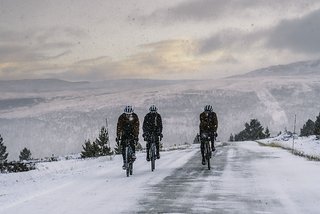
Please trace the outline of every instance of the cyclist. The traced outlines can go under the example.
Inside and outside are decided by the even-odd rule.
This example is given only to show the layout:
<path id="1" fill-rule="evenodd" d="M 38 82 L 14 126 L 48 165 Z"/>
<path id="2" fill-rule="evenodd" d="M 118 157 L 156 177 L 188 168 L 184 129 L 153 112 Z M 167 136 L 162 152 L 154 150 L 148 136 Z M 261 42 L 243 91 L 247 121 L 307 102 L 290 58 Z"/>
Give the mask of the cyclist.
<path id="1" fill-rule="evenodd" d="M 153 134 L 157 135 L 156 136 L 156 141 L 157 159 L 160 159 L 159 147 L 160 141 L 162 138 L 163 137 L 162 132 L 162 122 L 161 115 L 156 111 L 158 110 L 156 106 L 155 105 L 151 105 L 149 109 L 150 112 L 144 117 L 143 128 L 143 137 L 146 142 L 147 151 L 147 155 L 146 160 L 149 161 L 150 161 L 149 153 L 150 145 L 150 140 L 151 140 L 150 136 Z"/>
<path id="2" fill-rule="evenodd" d="M 137 114 L 134 113 L 134 111 L 133 107 L 129 105 L 125 107 L 124 112 L 125 113 L 121 114 L 118 120 L 117 127 L 117 131 L 116 136 L 117 134 L 116 142 L 120 141 L 120 144 L 122 149 L 123 163 L 124 163 L 122 168 L 125 170 L 125 158 L 126 140 L 129 140 L 130 144 L 131 147 L 133 151 L 133 155 L 132 157 L 135 161 L 135 147 L 138 142 L 139 128 L 139 120 Z"/>
<path id="3" fill-rule="evenodd" d="M 201 152 L 202 156 L 202 164 L 205 165 L 204 148 L 204 142 L 203 135 L 204 133 L 208 135 L 209 136 L 211 141 L 212 151 L 215 151 L 214 143 L 215 137 L 217 137 L 218 120 L 215 112 L 213 112 L 213 109 L 211 105 L 206 105 L 204 108 L 204 113 L 203 111 L 200 115 L 200 127 L 199 125 L 200 131 Z"/>

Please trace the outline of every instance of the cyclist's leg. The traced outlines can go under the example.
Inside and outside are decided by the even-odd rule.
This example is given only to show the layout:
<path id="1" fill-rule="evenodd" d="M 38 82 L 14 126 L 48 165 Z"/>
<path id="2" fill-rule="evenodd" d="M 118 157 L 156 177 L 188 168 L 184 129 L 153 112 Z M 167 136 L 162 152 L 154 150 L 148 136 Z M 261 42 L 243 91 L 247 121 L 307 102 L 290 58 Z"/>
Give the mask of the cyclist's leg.
<path id="1" fill-rule="evenodd" d="M 214 135 L 212 135 L 211 140 L 211 145 L 212 151 L 215 151 L 215 146 L 214 145 L 215 139 Z"/>
<path id="2" fill-rule="evenodd" d="M 130 145 L 132 149 L 133 155 L 132 153 L 132 158 L 135 159 L 136 159 L 135 152 L 135 142 L 132 138 L 132 140 L 130 140 Z"/>
<path id="3" fill-rule="evenodd" d="M 205 165 L 204 149 L 204 143 L 201 139 L 200 144 L 200 146 L 202 158 L 202 164 Z"/>
<path id="4" fill-rule="evenodd" d="M 126 148 L 125 142 L 123 139 L 121 142 L 121 148 L 123 160 L 123 164 L 122 168 L 125 169 L 126 168 L 125 165 L 125 161 L 126 159 L 125 154 L 126 150 L 125 152 Z"/>
<path id="5" fill-rule="evenodd" d="M 160 159 L 160 145 L 159 147 L 160 142 L 158 138 L 157 137 L 156 144 L 157 155 L 156 153 L 157 156 L 157 159 Z"/>
<path id="6" fill-rule="evenodd" d="M 147 155 L 146 160 L 149 161 L 150 161 L 150 157 L 149 153 L 150 149 L 150 143 L 148 140 L 146 143 L 147 153 Z"/>

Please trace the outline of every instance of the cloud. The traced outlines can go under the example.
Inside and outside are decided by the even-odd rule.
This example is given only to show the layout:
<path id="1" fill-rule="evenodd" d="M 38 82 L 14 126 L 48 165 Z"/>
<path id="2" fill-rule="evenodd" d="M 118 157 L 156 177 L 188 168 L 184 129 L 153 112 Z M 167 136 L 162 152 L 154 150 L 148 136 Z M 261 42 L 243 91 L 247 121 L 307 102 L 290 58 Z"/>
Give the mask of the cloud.
<path id="1" fill-rule="evenodd" d="M 203 55 L 207 55 L 217 51 L 227 51 L 236 53 L 249 51 L 252 48 L 264 48 L 263 44 L 266 39 L 268 35 L 266 33 L 267 29 L 256 30 L 258 31 L 249 32 L 239 29 L 226 29 L 213 34 L 212 35 L 198 41 L 199 50 L 199 54 Z"/>
<path id="2" fill-rule="evenodd" d="M 301 52 L 306 53 L 320 53 L 320 10 L 317 10 L 309 14 L 295 19 L 285 20 L 280 23 L 275 28 L 270 31 L 269 37 L 267 43 L 268 46 L 275 49 L 285 49 L 293 51 Z"/>
<path id="3" fill-rule="evenodd" d="M 201 69 L 204 65 L 208 63 L 206 58 L 197 55 L 198 49 L 196 42 L 185 40 L 168 40 L 159 42 L 142 45 L 140 46 L 140 52 L 127 57 L 121 60 L 114 61 L 111 57 L 106 57 L 106 56 L 90 59 L 80 61 L 70 66 L 67 72 L 61 73 L 55 76 L 57 77 L 80 80 L 95 80 L 108 79 L 131 78 L 169 78 L 178 76 L 182 76 L 180 78 L 185 74 L 195 73 Z"/>
<path id="4" fill-rule="evenodd" d="M 30 61 L 47 60 L 70 53 L 70 49 L 76 45 L 79 38 L 82 38 L 86 36 L 85 32 L 78 29 L 68 28 L 56 29 L 58 28 L 52 28 L 46 29 L 31 30 L 23 32 L 15 31 L 0 31 L 0 63 L 19 62 L 26 61 Z"/>
<path id="5" fill-rule="evenodd" d="M 160 20 L 167 24 L 167 20 L 180 22 L 189 21 L 208 21 L 224 19 L 232 17 L 237 17 L 241 16 L 247 19 L 252 16 L 256 16 L 260 18 L 267 13 L 274 12 L 279 12 L 279 14 L 287 13 L 289 11 L 299 11 L 300 13 L 305 10 L 309 10 L 314 8 L 314 4 L 320 6 L 316 0 L 311 0 L 306 3 L 305 1 L 301 0 L 281 1 L 275 0 L 227 0 L 223 1 L 219 0 L 188 0 L 170 8 L 160 9 L 155 11 L 151 14 L 144 17 L 144 20 Z"/>
<path id="6" fill-rule="evenodd" d="M 2 78 L 14 78 L 15 75 L 31 78 L 37 77 L 38 78 L 44 78 L 53 77 L 72 80 L 96 80 L 107 79 L 130 78 L 168 78 L 181 75 L 181 77 L 185 74 L 195 73 L 200 70 L 204 65 L 208 63 L 206 57 L 198 56 L 198 43 L 190 40 L 167 40 L 138 46 L 138 53 L 130 55 L 124 58 L 116 60 L 107 56 L 103 56 L 79 61 L 75 63 L 69 64 L 46 63 L 45 57 L 52 59 L 58 58 L 69 53 L 68 49 L 55 55 L 48 57 L 45 53 L 34 51 L 40 47 L 34 48 L 25 48 L 21 46 L 17 46 L 9 45 L 8 47 L 2 46 L 3 50 L 0 49 L 0 54 L 6 52 L 7 54 L 0 64 L 0 69 Z M 64 47 L 69 47 L 69 44 L 53 43 L 44 42 L 41 47 L 50 47 L 51 49 L 58 48 L 61 52 Z M 21 60 L 10 60 L 14 55 Z"/>
<path id="7" fill-rule="evenodd" d="M 78 45 L 77 41 L 82 38 L 86 38 L 87 36 L 85 32 L 79 29 L 73 28 L 49 28 L 47 29 L 34 29 L 22 32 L 18 31 L 8 31 L 0 30 L 0 78 L 12 79 L 21 78 L 19 77 L 29 78 L 38 77 L 41 73 L 52 72 L 52 70 L 58 70 L 65 69 L 65 64 L 57 65 L 56 60 L 68 55 L 72 52 L 72 48 Z"/>

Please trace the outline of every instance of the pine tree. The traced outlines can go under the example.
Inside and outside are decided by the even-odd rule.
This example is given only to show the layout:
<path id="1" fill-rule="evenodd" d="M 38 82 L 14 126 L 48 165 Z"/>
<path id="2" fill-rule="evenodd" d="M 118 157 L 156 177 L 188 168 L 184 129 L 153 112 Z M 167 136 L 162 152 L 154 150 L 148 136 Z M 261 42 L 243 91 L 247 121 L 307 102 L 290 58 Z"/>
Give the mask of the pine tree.
<path id="1" fill-rule="evenodd" d="M 300 136 L 309 136 L 314 134 L 315 130 L 315 122 L 314 122 L 310 119 L 304 124 L 302 129 L 300 129 Z"/>
<path id="2" fill-rule="evenodd" d="M 247 130 L 249 134 L 250 138 L 249 140 L 265 139 L 263 138 L 265 138 L 265 134 L 263 133 L 264 129 L 261 124 L 257 119 L 252 119 L 250 122 L 249 130 Z"/>
<path id="3" fill-rule="evenodd" d="M 239 133 L 235 135 L 234 140 L 237 141 L 251 140 L 264 139 L 266 136 L 264 132 L 264 129 L 261 124 L 257 119 L 251 119 L 250 123 L 245 123 L 245 129 Z"/>
<path id="4" fill-rule="evenodd" d="M 6 146 L 4 146 L 3 141 L 3 139 L 1 135 L 0 136 L 0 164 L 5 163 L 7 161 L 8 153 L 6 153 Z"/>
<path id="5" fill-rule="evenodd" d="M 269 127 L 266 127 L 264 135 L 265 135 L 265 138 L 269 138 L 270 136 L 270 132 L 268 128 Z"/>
<path id="6" fill-rule="evenodd" d="M 114 149 L 115 154 L 122 154 L 122 149 L 121 142 L 119 141 L 117 141 Z"/>
<path id="7" fill-rule="evenodd" d="M 20 161 L 26 160 L 30 160 L 32 159 L 31 155 L 31 151 L 29 149 L 25 148 L 20 152 L 20 153 L 19 157 Z"/>
<path id="8" fill-rule="evenodd" d="M 97 145 L 98 145 L 100 150 L 99 153 L 100 156 L 110 155 L 113 154 L 113 153 L 110 146 L 109 145 L 109 137 L 107 129 L 103 126 L 100 131 L 99 137 L 95 141 Z"/>
<path id="9" fill-rule="evenodd" d="M 249 138 L 249 136 L 246 130 L 244 130 L 242 131 L 237 134 L 235 134 L 234 139 L 234 141 L 242 141 L 250 139 Z"/>
<path id="10" fill-rule="evenodd" d="M 99 152 L 100 150 L 99 145 L 95 142 L 91 143 L 91 141 L 90 140 L 86 140 L 85 143 L 86 144 L 81 147 L 83 147 L 83 151 L 81 152 L 81 156 L 82 158 L 93 157 L 97 157 L 99 156 Z"/>
<path id="11" fill-rule="evenodd" d="M 138 142 L 136 146 L 136 151 L 142 151 L 143 149 L 143 148 L 140 142 Z"/>
<path id="12" fill-rule="evenodd" d="M 232 133 L 229 138 L 229 141 L 232 142 L 234 141 L 234 137 Z"/>
<path id="13" fill-rule="evenodd" d="M 193 144 L 200 144 L 200 136 L 201 135 L 197 134 L 194 139 Z"/>
<path id="14" fill-rule="evenodd" d="M 314 134 L 316 135 L 320 135 L 320 112 L 319 114 L 316 118 L 314 130 Z"/>

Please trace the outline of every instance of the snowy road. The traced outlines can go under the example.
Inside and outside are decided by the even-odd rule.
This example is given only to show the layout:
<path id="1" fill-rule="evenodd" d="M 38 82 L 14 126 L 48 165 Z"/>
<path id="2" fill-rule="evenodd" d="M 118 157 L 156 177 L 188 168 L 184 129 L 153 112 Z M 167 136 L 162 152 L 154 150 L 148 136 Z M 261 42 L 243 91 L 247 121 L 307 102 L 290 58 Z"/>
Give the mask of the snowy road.
<path id="1" fill-rule="evenodd" d="M 199 152 L 184 165 L 184 167 L 176 169 L 172 175 L 167 177 L 160 183 L 150 187 L 147 195 L 144 199 L 140 200 L 140 204 L 143 208 L 140 212 L 153 213 L 173 212 L 178 213 L 289 213 L 320 213 L 320 190 L 319 175 L 320 163 L 308 161 L 300 157 L 293 156 L 286 151 L 276 148 L 262 147 L 252 141 L 242 143 L 227 145 L 219 148 L 214 158 L 213 168 L 210 172 L 206 168 L 199 165 Z"/>
<path id="2" fill-rule="evenodd" d="M 161 213 L 165 212 L 174 213 L 250 213 L 319 213 L 320 207 L 320 185 L 319 181 L 320 173 L 320 163 L 306 160 L 300 157 L 294 156 L 287 151 L 278 148 L 264 147 L 252 142 L 242 142 L 219 146 L 213 160 L 213 167 L 210 172 L 200 162 L 200 155 L 198 147 L 192 149 L 163 152 L 161 158 L 157 163 L 156 172 L 150 172 L 150 166 L 145 160 L 145 153 L 139 153 L 135 166 L 134 176 L 127 178 L 121 167 L 121 157 L 117 156 L 112 160 L 108 160 L 104 157 L 90 160 L 72 160 L 41 164 L 37 170 L 23 173 L 0 174 L 0 213 L 11 214 L 36 214 L 40 213 L 53 214 L 83 214 L 128 213 Z"/>

